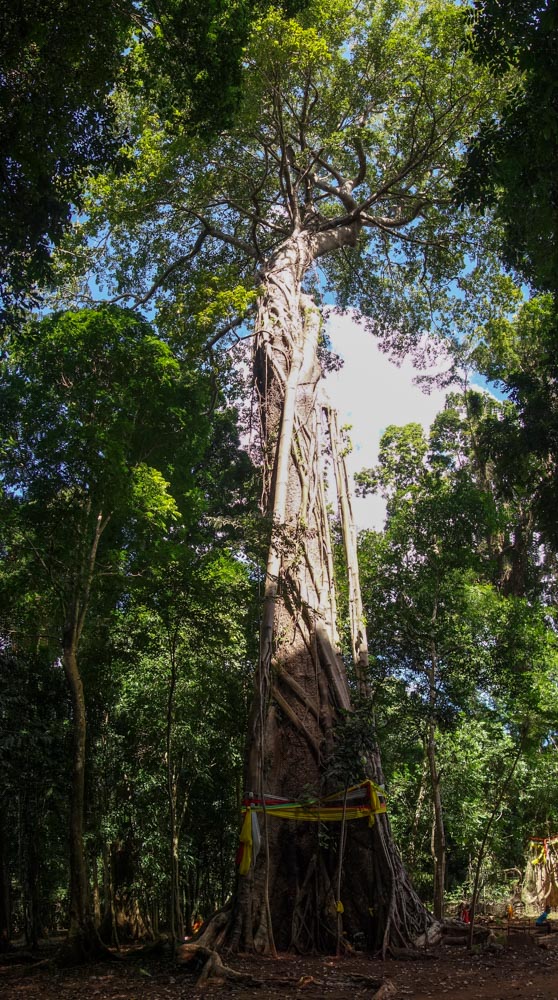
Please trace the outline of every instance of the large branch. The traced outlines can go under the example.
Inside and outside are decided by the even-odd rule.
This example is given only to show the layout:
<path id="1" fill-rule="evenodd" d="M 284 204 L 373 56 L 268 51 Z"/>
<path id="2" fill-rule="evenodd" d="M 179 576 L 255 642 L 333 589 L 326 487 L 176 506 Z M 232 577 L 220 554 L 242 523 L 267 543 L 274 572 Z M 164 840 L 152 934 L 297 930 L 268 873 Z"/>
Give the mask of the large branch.
<path id="1" fill-rule="evenodd" d="M 347 191 L 346 186 L 347 182 L 344 182 L 343 187 L 335 187 L 326 182 L 323 178 L 314 177 L 314 182 L 317 187 L 329 195 L 336 198 L 340 201 L 347 212 L 352 213 L 358 208 L 358 204 L 351 194 Z"/>
<path id="2" fill-rule="evenodd" d="M 321 231 L 339 228 L 345 225 L 349 225 L 358 219 L 364 224 L 364 217 L 372 206 L 379 203 L 394 187 L 400 185 L 419 167 L 427 161 L 431 161 L 434 154 L 438 152 L 448 141 L 448 128 L 454 124 L 456 118 L 462 111 L 462 102 L 456 101 L 439 116 L 432 119 L 429 135 L 419 148 L 412 141 L 411 152 L 402 167 L 374 192 L 344 216 L 326 220 L 319 227 Z M 385 228 L 402 228 L 415 218 L 425 203 L 424 200 L 413 216 L 402 217 L 398 220 L 381 217 L 377 220 L 371 215 L 366 220 L 366 225 L 377 224 Z M 361 149 L 359 155 L 360 169 L 354 184 L 362 174 L 365 164 L 363 160 L 365 150 Z M 343 177 L 327 163 L 327 170 L 334 176 Z M 443 133 L 440 126 L 442 122 L 446 122 L 446 128 Z M 337 189 L 333 189 L 339 195 Z"/>
<path id="3" fill-rule="evenodd" d="M 196 214 L 196 216 L 202 224 L 206 226 L 208 235 L 238 249 L 255 259 L 259 259 L 256 249 L 249 243 L 233 234 L 225 232 L 213 225 L 214 224 L 200 214 Z"/>

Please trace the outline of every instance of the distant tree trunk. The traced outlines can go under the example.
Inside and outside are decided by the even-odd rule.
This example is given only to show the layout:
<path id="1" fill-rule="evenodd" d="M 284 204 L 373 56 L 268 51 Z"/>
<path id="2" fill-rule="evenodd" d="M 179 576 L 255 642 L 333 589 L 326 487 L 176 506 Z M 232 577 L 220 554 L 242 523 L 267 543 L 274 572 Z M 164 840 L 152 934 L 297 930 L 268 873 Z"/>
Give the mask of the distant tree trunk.
<path id="1" fill-rule="evenodd" d="M 521 738 L 512 761 L 511 766 L 505 775 L 496 793 L 491 811 L 487 820 L 476 860 L 470 911 L 470 921 L 468 933 L 468 948 L 471 949 L 473 945 L 476 917 L 479 899 L 482 866 L 491 831 L 504 796 L 510 784 L 524 749 L 524 745 L 528 732 L 527 728 L 524 728 L 521 734 Z"/>
<path id="2" fill-rule="evenodd" d="M 86 742 L 87 732 L 86 709 L 83 686 L 78 660 L 78 649 L 88 609 L 99 543 L 111 515 L 104 516 L 101 512 L 92 515 L 89 502 L 84 509 L 82 550 L 77 552 L 73 588 L 69 596 L 63 632 L 62 661 L 71 699 L 72 711 L 72 772 L 70 802 L 69 842 L 70 874 L 68 943 L 60 957 L 60 961 L 79 961 L 94 958 L 102 952 L 102 945 L 92 916 L 90 903 L 87 864 L 84 843 Z"/>
<path id="3" fill-rule="evenodd" d="M 425 799 L 427 794 L 428 785 L 429 767 L 426 751 L 421 771 L 421 776 L 409 842 L 407 855 L 408 865 L 412 874 L 415 870 L 418 846 L 418 836 L 421 817 Z"/>
<path id="4" fill-rule="evenodd" d="M 181 901 L 179 853 L 180 825 L 180 819 L 178 815 L 178 778 L 173 757 L 173 738 L 174 702 L 177 680 L 176 635 L 171 636 L 170 660 L 171 668 L 167 704 L 166 731 L 166 750 L 167 792 L 169 815 L 170 905 L 170 929 L 172 942 L 182 941 L 184 937 L 184 919 Z"/>
<path id="5" fill-rule="evenodd" d="M 71 696 L 73 723 L 72 777 L 70 807 L 70 869 L 69 934 L 70 938 L 81 937 L 87 934 L 92 923 L 89 909 L 87 868 L 84 846 L 84 831 L 86 724 L 86 715 L 83 685 L 78 666 L 76 637 L 73 629 L 69 626 L 64 637 L 63 664 Z"/>
<path id="6" fill-rule="evenodd" d="M 8 842 L 6 826 L 6 802 L 0 802 L 0 953 L 9 949 L 11 938 L 11 903 L 10 880 L 8 852 Z"/>
<path id="7" fill-rule="evenodd" d="M 426 741 L 426 750 L 430 775 L 433 810 L 433 822 L 431 846 L 434 868 L 433 912 L 436 919 L 442 920 L 444 913 L 445 883 L 446 853 L 446 843 L 444 817 L 441 793 L 441 779 L 437 763 L 435 735 L 436 731 L 436 720 L 435 716 L 436 700 L 437 665 L 437 655 L 436 644 L 432 640 L 430 667 L 428 671 L 429 699 L 429 714 Z M 437 610 L 436 604 L 432 621 L 435 621 Z"/>
<path id="8" fill-rule="evenodd" d="M 23 873 L 24 923 L 26 943 L 35 949 L 38 945 L 41 931 L 39 892 L 39 867 L 37 813 L 37 805 L 34 792 L 29 789 L 25 789 L 24 794 L 23 817 L 24 864 Z"/>
<path id="9" fill-rule="evenodd" d="M 332 555 L 321 458 L 325 447 L 320 390 L 321 373 L 317 351 L 321 319 L 310 297 L 302 292 L 303 277 L 314 260 L 329 249 L 354 244 L 359 231 L 355 223 L 335 230 L 302 233 L 287 240 L 272 257 L 261 279 L 264 287 L 256 320 L 255 380 L 260 402 L 265 512 L 271 525 L 261 626 L 260 651 L 246 750 L 245 790 L 260 795 L 265 792 L 293 799 L 336 791 L 326 773 L 335 738 L 335 725 L 352 708 L 349 687 L 338 644 Z M 264 844 L 254 869 L 240 878 L 230 946 L 264 951 L 290 947 L 302 951 L 335 949 L 337 930 L 336 849 L 326 850 L 320 842 L 319 824 L 290 822 L 263 816 Z M 388 818 L 380 815 L 371 831 L 363 821 L 349 823 L 342 880 L 343 926 L 349 938 L 357 935 L 372 947 L 386 950 L 390 944 L 406 945 L 427 928 L 429 918 L 408 880 L 392 839 Z M 369 777 L 381 783 L 379 757 L 369 761 Z"/>
<path id="10" fill-rule="evenodd" d="M 501 592 L 506 597 L 511 596 L 524 597 L 527 589 L 529 572 L 532 563 L 531 550 L 533 545 L 534 519 L 532 509 L 520 512 L 516 525 L 513 530 L 513 539 L 506 538 L 506 543 L 500 549 L 498 553 L 498 585 Z"/>
<path id="11" fill-rule="evenodd" d="M 119 948 L 120 944 L 118 933 L 114 885 L 113 862 L 111 845 L 106 840 L 103 844 L 102 858 L 103 862 L 103 912 L 100 930 L 101 937 L 106 945 Z"/>
<path id="12" fill-rule="evenodd" d="M 433 739 L 429 736 L 428 743 L 428 753 L 432 786 L 433 808 L 433 815 L 431 845 L 431 850 L 434 866 L 433 914 L 438 920 L 442 920 L 444 916 L 445 886 L 446 850 L 445 841 L 445 831 L 440 790 L 440 780 L 436 768 L 434 745 Z"/>

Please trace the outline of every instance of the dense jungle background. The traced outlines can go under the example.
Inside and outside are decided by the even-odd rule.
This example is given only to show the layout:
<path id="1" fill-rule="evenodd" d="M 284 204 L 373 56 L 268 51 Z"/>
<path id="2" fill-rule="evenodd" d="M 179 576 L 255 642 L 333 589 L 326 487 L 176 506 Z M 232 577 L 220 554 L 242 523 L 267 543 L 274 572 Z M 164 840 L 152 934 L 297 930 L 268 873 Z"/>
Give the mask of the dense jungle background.
<path id="1" fill-rule="evenodd" d="M 65 960 L 82 961 L 164 940 L 171 956 L 217 913 L 231 912 L 228 945 L 274 954 L 273 934 L 295 951 L 374 952 L 388 958 L 457 915 L 466 900 L 475 918 L 524 919 L 558 903 L 553 837 L 558 836 L 557 453 L 558 9 L 552 0 L 427 0 L 321 0 L 105 1 L 29 0 L 0 10 L 1 261 L 0 474 L 0 951 L 61 942 Z M 447 388 L 446 403 L 428 431 L 418 423 L 384 428 L 377 464 L 348 485 L 342 475 L 351 429 L 338 429 L 319 393 L 319 381 L 338 366 L 321 317 L 353 309 L 394 360 L 412 354 L 420 380 Z M 388 819 L 378 814 L 371 848 L 357 832 L 345 852 L 345 822 L 318 823 L 310 847 L 296 823 L 267 817 L 264 792 L 307 803 L 367 778 L 385 794 Z M 265 849 L 245 886 L 235 864 L 244 797 L 252 787 L 262 800 Z M 350 489 L 386 500 L 384 530 L 353 532 Z M 291 900 L 286 929 L 272 884 Z M 267 829 L 284 821 L 295 848 Z M 436 376 L 425 373 L 432 353 L 443 360 Z M 359 879 L 369 895 L 356 901 Z"/>

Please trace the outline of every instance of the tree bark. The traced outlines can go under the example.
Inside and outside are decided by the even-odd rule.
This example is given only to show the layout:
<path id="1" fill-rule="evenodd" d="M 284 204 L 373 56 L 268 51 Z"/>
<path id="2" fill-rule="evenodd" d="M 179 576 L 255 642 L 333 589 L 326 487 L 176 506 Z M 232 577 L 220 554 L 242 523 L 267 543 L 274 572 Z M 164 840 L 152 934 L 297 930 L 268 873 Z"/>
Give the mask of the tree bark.
<path id="1" fill-rule="evenodd" d="M 79 645 L 88 610 L 99 544 L 103 533 L 112 515 L 93 514 L 93 530 L 89 531 L 92 515 L 91 504 L 88 500 L 84 510 L 82 543 L 78 548 L 72 586 L 67 603 L 62 643 L 62 662 L 70 693 L 72 709 L 72 772 L 70 802 L 69 845 L 70 868 L 69 921 L 68 941 L 58 957 L 61 963 L 82 961 L 96 957 L 104 951 L 93 918 L 90 907 L 87 864 L 84 846 L 86 743 L 87 729 L 85 698 L 78 660 Z"/>
<path id="2" fill-rule="evenodd" d="M 263 505 L 270 532 L 260 636 L 260 649 L 246 749 L 245 791 L 299 800 L 307 794 L 322 795 L 338 790 L 327 772 L 339 720 L 351 710 L 350 691 L 337 637 L 335 594 L 322 464 L 324 449 L 320 368 L 317 351 L 321 320 L 318 311 L 302 287 L 305 272 L 322 252 L 355 242 L 359 228 L 354 224 L 331 231 L 295 234 L 277 250 L 264 270 L 255 331 L 255 383 L 259 399 L 264 476 Z M 337 934 L 336 848 L 325 848 L 319 824 L 280 820 L 263 815 L 263 847 L 253 868 L 239 880 L 230 946 L 272 952 L 274 946 L 305 951 L 335 949 Z M 404 946 L 428 926 L 429 918 L 410 885 L 393 842 L 387 816 L 378 816 L 371 831 L 364 821 L 348 823 L 342 890 L 344 933 L 385 952 L 391 943 Z M 379 756 L 369 761 L 369 777 L 381 784 Z M 367 647 L 355 637 L 355 651 L 362 667 Z"/>
<path id="3" fill-rule="evenodd" d="M 11 900 L 7 828 L 5 819 L 6 801 L 0 803 L 0 922 L 0 952 L 8 950 L 11 942 Z"/>
<path id="4" fill-rule="evenodd" d="M 441 779 L 437 764 L 435 735 L 436 731 L 436 720 L 435 715 L 436 705 L 437 657 L 436 643 L 432 639 L 430 665 L 428 672 L 429 696 L 429 714 L 426 739 L 426 751 L 431 781 L 433 812 L 433 823 L 431 847 L 434 869 L 433 913 L 437 920 L 442 920 L 444 915 L 445 888 L 446 847 L 444 816 L 441 792 Z M 433 615 L 433 624 L 437 614 L 437 603 Z"/>
<path id="5" fill-rule="evenodd" d="M 78 666 L 76 642 L 73 630 L 69 629 L 65 636 L 63 655 L 63 664 L 71 696 L 73 723 L 73 740 L 72 775 L 70 805 L 70 888 L 69 911 L 69 934 L 70 938 L 83 934 L 89 921 L 88 881 L 84 842 L 85 766 L 86 734 L 86 713 L 83 686 Z"/>

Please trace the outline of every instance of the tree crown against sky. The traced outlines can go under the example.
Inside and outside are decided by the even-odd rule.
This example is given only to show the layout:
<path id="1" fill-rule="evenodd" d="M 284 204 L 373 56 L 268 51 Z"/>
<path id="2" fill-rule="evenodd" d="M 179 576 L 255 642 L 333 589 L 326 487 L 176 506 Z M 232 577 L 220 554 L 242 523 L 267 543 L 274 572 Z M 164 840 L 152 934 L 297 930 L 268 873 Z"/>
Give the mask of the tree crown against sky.
<path id="1" fill-rule="evenodd" d="M 385 329 L 415 335 L 444 306 L 448 280 L 463 268 L 466 254 L 475 257 L 481 235 L 471 220 L 455 214 L 449 194 L 464 142 L 475 131 L 481 110 L 492 101 L 482 74 L 463 50 L 464 21 L 461 10 L 444 0 L 352 4 L 338 0 L 333 4 L 313 3 L 292 19 L 273 9 L 255 23 L 244 57 L 241 108 L 231 128 L 212 142 L 194 140 L 139 95 L 120 90 L 118 110 L 132 137 L 126 152 L 132 165 L 120 178 L 111 173 L 92 183 L 86 208 L 89 217 L 76 226 L 63 259 L 96 269 L 99 280 L 115 294 L 140 303 L 156 303 L 161 321 L 173 318 L 183 325 L 222 329 L 251 306 L 262 266 L 285 240 L 301 232 L 320 239 L 329 232 L 331 249 L 340 226 L 353 225 L 358 235 L 357 246 L 321 260 L 314 287 L 332 289 L 343 302 L 357 304 Z M 180 122 L 181 107 L 173 108 L 174 122 Z"/>

